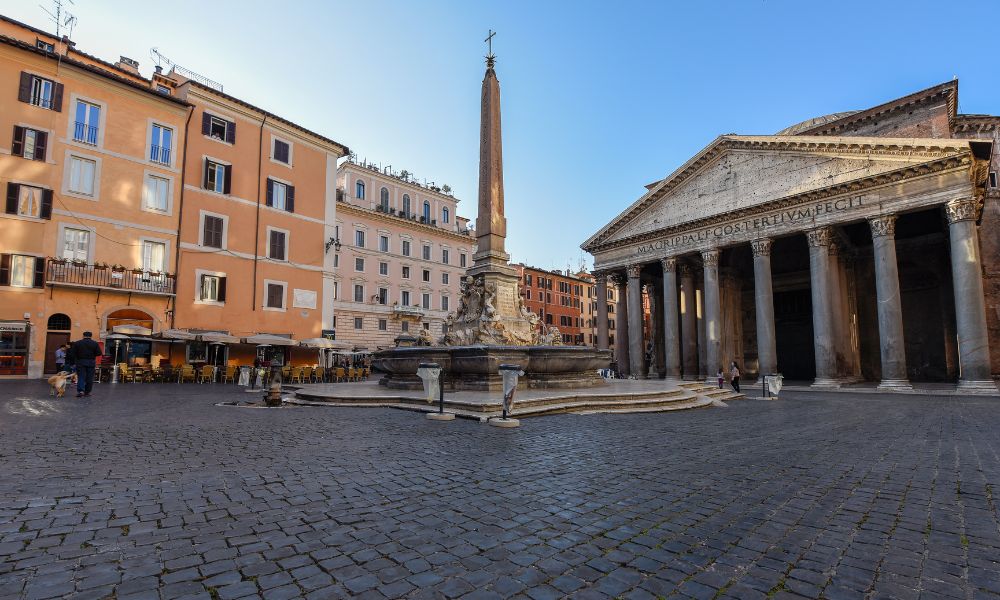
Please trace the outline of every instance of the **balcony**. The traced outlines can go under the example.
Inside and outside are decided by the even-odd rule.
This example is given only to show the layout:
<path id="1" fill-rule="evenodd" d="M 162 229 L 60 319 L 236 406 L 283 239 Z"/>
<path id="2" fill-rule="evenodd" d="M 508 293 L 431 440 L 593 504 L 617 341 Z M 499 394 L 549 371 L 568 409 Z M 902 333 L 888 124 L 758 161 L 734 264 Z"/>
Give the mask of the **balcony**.
<path id="1" fill-rule="evenodd" d="M 150 161 L 159 164 L 170 165 L 170 148 L 168 147 L 156 145 L 151 145 L 150 152 Z"/>
<path id="2" fill-rule="evenodd" d="M 423 317 L 425 313 L 425 309 L 419 306 L 409 306 L 394 304 L 392 307 L 392 312 L 393 316 L 404 317 L 414 317 L 419 318 Z"/>
<path id="3" fill-rule="evenodd" d="M 75 141 L 90 145 L 97 145 L 98 137 L 98 127 L 89 125 L 85 123 L 77 121 L 75 122 L 74 135 L 74 139 Z"/>
<path id="4" fill-rule="evenodd" d="M 49 258 L 46 262 L 46 284 L 53 287 L 67 287 L 133 293 L 158 296 L 175 296 L 175 274 L 150 272 L 139 269 L 129 269 L 101 264 L 90 265 L 85 263 Z"/>

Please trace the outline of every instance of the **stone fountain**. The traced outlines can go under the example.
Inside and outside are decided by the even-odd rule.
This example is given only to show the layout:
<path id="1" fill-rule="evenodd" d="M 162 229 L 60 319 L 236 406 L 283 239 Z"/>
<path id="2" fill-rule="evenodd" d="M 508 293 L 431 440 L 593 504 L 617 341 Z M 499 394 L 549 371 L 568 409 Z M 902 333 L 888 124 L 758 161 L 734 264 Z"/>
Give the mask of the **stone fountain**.
<path id="1" fill-rule="evenodd" d="M 498 370 L 501 364 L 520 364 L 526 375 L 520 379 L 522 388 L 563 388 L 588 387 L 604 384 L 597 370 L 610 366 L 611 352 L 588 347 L 562 346 L 558 329 L 539 330 L 539 317 L 525 308 L 519 289 L 520 280 L 505 250 L 506 224 L 504 205 L 499 82 L 494 69 L 496 57 L 491 53 L 486 57 L 487 67 L 482 86 L 480 165 L 476 229 L 477 249 L 473 257 L 473 263 L 462 283 L 462 294 L 457 310 L 446 320 L 445 333 L 438 345 L 397 348 L 380 352 L 374 356 L 374 366 L 386 374 L 380 383 L 394 389 L 421 389 L 421 381 L 416 372 L 421 363 L 438 363 L 444 372 L 445 389 L 456 390 L 501 391 L 503 384 Z"/>

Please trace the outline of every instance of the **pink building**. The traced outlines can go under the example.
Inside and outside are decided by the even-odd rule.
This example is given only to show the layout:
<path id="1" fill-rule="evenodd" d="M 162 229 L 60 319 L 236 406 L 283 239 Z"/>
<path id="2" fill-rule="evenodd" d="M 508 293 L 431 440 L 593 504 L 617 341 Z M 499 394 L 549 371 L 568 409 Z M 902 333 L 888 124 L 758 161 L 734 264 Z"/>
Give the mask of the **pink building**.
<path id="1" fill-rule="evenodd" d="M 445 317 L 456 309 L 460 294 L 460 282 L 471 262 L 476 240 L 468 231 L 468 219 L 456 215 L 458 201 L 448 189 L 419 183 L 405 172 L 399 173 L 349 159 L 338 168 L 336 238 L 338 245 L 336 254 L 334 288 L 334 309 L 337 340 L 351 342 L 356 349 L 372 350 L 393 346 L 397 337 L 403 334 L 419 337 L 425 328 L 435 342 L 441 336 Z"/>

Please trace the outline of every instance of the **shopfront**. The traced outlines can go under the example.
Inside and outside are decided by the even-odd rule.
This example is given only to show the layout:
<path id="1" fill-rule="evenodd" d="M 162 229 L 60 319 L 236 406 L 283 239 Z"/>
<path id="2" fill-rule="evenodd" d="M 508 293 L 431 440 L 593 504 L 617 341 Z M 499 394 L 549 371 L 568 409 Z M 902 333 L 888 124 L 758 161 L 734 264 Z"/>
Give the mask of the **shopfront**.
<path id="1" fill-rule="evenodd" d="M 26 321 L 0 321 L 0 376 L 22 376 L 27 375 L 29 348 L 30 326 Z"/>

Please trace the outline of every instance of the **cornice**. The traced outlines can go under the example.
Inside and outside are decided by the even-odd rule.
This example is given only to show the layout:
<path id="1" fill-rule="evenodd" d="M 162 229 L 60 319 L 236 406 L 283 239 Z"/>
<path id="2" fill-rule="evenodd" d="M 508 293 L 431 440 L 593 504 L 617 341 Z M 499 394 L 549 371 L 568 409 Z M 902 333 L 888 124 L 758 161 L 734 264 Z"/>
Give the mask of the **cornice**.
<path id="1" fill-rule="evenodd" d="M 603 244 L 597 243 L 585 248 L 592 253 L 610 250 L 654 239 L 685 230 L 710 226 L 722 222 L 746 217 L 764 211 L 778 210 L 803 203 L 825 199 L 837 195 L 854 193 L 885 185 L 897 183 L 903 180 L 957 169 L 968 168 L 974 161 L 972 153 L 967 150 L 962 154 L 947 156 L 930 162 L 908 165 L 902 168 L 782 198 L 733 211 L 687 222 L 643 233 L 639 235 Z"/>
<path id="2" fill-rule="evenodd" d="M 370 209 L 359 207 L 343 201 L 337 201 L 337 212 L 345 210 L 349 213 L 360 215 L 403 228 L 426 234 L 431 233 L 444 236 L 457 242 L 465 242 L 471 247 L 475 246 L 476 238 L 470 235 L 464 235 L 448 230 L 403 219 Z"/>
<path id="3" fill-rule="evenodd" d="M 1000 116 L 984 115 L 958 115 L 953 121 L 951 125 L 952 133 L 954 134 L 971 131 L 976 132 L 986 132 L 1000 130 Z"/>
<path id="4" fill-rule="evenodd" d="M 943 83 L 859 112 L 848 115 L 843 118 L 800 132 L 804 135 L 833 135 L 868 121 L 873 121 L 891 113 L 909 109 L 914 106 L 945 97 L 948 103 L 948 113 L 949 121 L 953 120 L 957 113 L 957 103 L 958 81 L 952 81 Z"/>
<path id="5" fill-rule="evenodd" d="M 433 196 L 443 200 L 450 200 L 457 204 L 462 201 L 455 196 L 436 191 L 426 187 L 418 183 L 405 180 L 395 176 L 386 174 L 374 169 L 369 168 L 347 160 L 340 165 L 339 169 L 344 170 L 349 168 L 360 173 L 386 180 L 394 185 L 404 187 L 413 191 Z"/>

